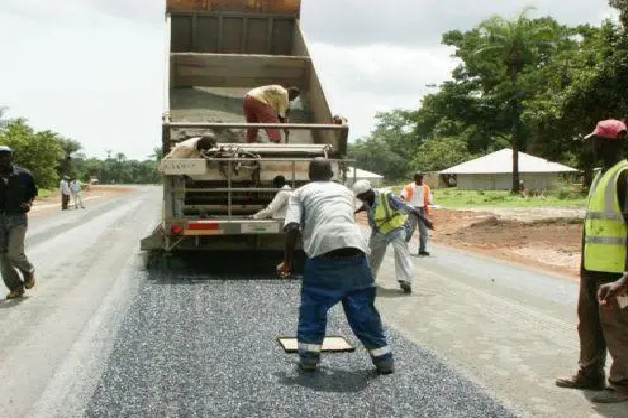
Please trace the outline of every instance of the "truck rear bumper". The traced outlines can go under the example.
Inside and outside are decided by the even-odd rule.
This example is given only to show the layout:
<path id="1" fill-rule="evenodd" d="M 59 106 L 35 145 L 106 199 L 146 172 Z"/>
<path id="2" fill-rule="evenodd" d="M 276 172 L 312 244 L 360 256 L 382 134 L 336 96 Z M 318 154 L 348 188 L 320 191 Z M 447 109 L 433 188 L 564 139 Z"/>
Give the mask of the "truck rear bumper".
<path id="1" fill-rule="evenodd" d="M 212 250 L 239 251 L 261 250 L 280 251 L 284 250 L 285 240 L 283 229 L 283 220 L 207 220 L 189 219 L 164 223 L 165 228 L 160 226 L 155 229 L 152 234 L 141 241 L 141 251 L 163 251 L 182 250 L 187 251 L 199 250 L 203 251 Z M 299 242 L 298 249 L 302 248 Z"/>
<path id="2" fill-rule="evenodd" d="M 166 231 L 170 231 L 171 235 L 196 236 L 237 235 L 277 234 L 281 234 L 283 229 L 283 220 L 256 220 L 248 219 L 196 219 L 175 221 L 166 223 Z"/>

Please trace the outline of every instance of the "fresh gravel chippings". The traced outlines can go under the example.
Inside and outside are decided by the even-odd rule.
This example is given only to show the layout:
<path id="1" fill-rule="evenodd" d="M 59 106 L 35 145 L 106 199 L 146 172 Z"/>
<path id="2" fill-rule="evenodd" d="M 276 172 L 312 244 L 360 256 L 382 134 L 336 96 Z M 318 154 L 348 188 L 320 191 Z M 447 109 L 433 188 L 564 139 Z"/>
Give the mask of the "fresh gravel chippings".
<path id="1" fill-rule="evenodd" d="M 387 330 L 396 359 L 396 374 L 377 377 L 366 352 L 353 335 L 339 306 L 332 308 L 329 316 L 328 335 L 342 335 L 358 347 L 354 353 L 324 354 L 319 372 L 304 375 L 297 370 L 297 354 L 285 354 L 276 341 L 277 336 L 294 336 L 296 332 L 300 282 L 296 281 L 261 280 L 204 280 L 185 278 L 171 279 L 169 273 L 154 273 L 142 284 L 117 338 L 111 358 L 85 413 L 90 417 L 364 417 L 512 417 L 514 413 L 498 403 L 480 388 L 453 371 L 428 352 L 391 329 Z"/>

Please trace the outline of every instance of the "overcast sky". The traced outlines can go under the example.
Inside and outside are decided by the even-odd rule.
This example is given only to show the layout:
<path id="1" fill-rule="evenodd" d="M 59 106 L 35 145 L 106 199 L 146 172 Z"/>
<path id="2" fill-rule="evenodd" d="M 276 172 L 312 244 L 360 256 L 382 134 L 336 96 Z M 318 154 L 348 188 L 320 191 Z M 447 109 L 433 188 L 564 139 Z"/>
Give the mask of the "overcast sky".
<path id="1" fill-rule="evenodd" d="M 9 116 L 25 116 L 38 129 L 53 129 L 82 143 L 88 155 L 103 157 L 108 149 L 124 153 L 133 158 L 146 158 L 160 142 L 160 117 L 163 107 L 162 93 L 164 60 L 164 0 L 0 0 L 0 105 L 10 106 Z M 435 91 L 425 86 L 446 80 L 455 64 L 450 57 L 451 51 L 439 45 L 442 33 L 452 29 L 468 29 L 495 13 L 513 17 L 527 5 L 537 6 L 536 16 L 552 15 L 564 24 L 599 23 L 611 14 L 607 0 L 589 0 L 578 2 L 570 0 L 302 0 L 302 22 L 318 72 L 334 113 L 340 113 L 349 119 L 352 139 L 369 135 L 375 112 L 401 108 L 417 108 L 423 94 Z"/>

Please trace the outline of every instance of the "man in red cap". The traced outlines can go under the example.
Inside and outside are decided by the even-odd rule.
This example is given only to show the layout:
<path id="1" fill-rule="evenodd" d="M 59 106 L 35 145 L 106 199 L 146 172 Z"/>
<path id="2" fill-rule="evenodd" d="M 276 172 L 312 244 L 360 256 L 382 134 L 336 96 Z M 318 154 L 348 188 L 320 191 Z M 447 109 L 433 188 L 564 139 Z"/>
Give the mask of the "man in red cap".
<path id="1" fill-rule="evenodd" d="M 594 402 L 608 403 L 628 401 L 628 297 L 624 297 L 628 275 L 628 162 L 624 157 L 624 141 L 628 133 L 626 123 L 616 120 L 606 120 L 598 123 L 594 132 L 585 138 L 592 140 L 594 157 L 603 161 L 603 167 L 597 174 L 591 186 L 583 236 L 580 289 L 578 307 L 580 350 L 579 370 L 574 376 L 556 380 L 558 387 L 585 390 L 606 390 L 593 398 Z M 612 358 L 609 380 L 610 386 L 606 389 L 604 368 L 607 347 Z"/>

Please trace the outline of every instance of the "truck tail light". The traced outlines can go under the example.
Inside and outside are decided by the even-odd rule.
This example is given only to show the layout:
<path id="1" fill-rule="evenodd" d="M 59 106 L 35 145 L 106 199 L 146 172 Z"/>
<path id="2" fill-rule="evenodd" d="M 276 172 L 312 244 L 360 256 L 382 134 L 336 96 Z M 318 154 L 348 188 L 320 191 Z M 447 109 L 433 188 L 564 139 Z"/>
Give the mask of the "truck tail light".
<path id="1" fill-rule="evenodd" d="M 183 233 L 184 229 L 182 226 L 178 225 L 173 225 L 171 228 L 171 234 L 174 235 L 179 235 Z"/>
<path id="2" fill-rule="evenodd" d="M 219 229 L 219 225 L 218 223 L 206 222 L 194 222 L 188 224 L 188 230 L 197 231 L 215 231 Z"/>

